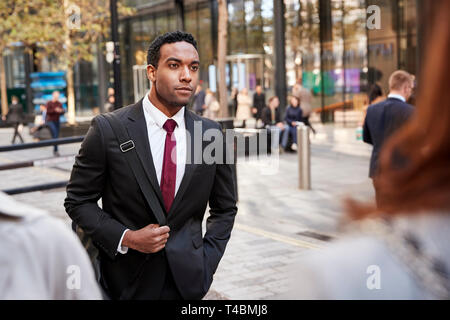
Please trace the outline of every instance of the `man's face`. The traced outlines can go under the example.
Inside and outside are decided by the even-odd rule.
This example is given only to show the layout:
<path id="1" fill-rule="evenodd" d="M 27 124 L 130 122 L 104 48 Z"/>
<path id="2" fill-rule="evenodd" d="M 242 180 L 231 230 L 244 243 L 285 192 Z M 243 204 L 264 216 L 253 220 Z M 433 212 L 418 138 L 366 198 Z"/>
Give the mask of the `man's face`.
<path id="1" fill-rule="evenodd" d="M 275 98 L 271 101 L 270 105 L 273 109 L 277 108 L 279 105 L 279 99 L 277 98 Z"/>
<path id="2" fill-rule="evenodd" d="M 414 89 L 414 82 L 410 82 L 410 83 L 405 84 L 403 88 L 403 94 L 406 100 L 408 101 L 412 94 Z"/>
<path id="3" fill-rule="evenodd" d="M 52 97 L 53 95 L 53 100 L 57 100 L 59 97 L 59 92 L 55 91 L 54 93 L 53 91 Z"/>
<path id="4" fill-rule="evenodd" d="M 259 94 L 261 94 L 262 90 L 261 86 L 257 86 L 256 88 L 256 92 Z"/>
<path id="5" fill-rule="evenodd" d="M 150 65 L 147 68 L 147 74 L 152 83 L 155 87 L 158 98 L 163 102 L 174 107 L 179 107 L 187 105 L 191 97 L 194 93 L 198 81 L 199 61 L 198 51 L 189 43 L 182 41 L 183 42 L 167 43 L 160 47 L 160 56 L 157 69 Z"/>

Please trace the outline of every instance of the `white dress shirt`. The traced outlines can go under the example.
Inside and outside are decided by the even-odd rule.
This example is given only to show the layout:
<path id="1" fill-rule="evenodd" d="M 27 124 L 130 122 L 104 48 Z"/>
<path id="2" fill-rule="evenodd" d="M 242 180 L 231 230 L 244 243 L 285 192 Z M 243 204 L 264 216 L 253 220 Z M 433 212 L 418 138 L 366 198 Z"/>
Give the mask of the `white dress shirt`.
<path id="1" fill-rule="evenodd" d="M 390 93 L 388 96 L 388 98 L 395 98 L 400 100 L 404 102 L 406 102 L 406 99 L 402 96 L 398 94 L 396 94 Z"/>
<path id="2" fill-rule="evenodd" d="M 176 176 L 175 195 L 176 195 L 184 175 L 186 160 L 186 130 L 184 117 L 185 111 L 185 107 L 183 107 L 171 118 L 168 117 L 150 102 L 148 92 L 143 100 L 143 109 L 147 127 L 149 144 L 153 160 L 153 163 L 159 184 L 161 184 L 161 176 L 164 157 L 165 142 L 167 131 L 162 127 L 168 119 L 173 119 L 177 124 L 174 133 L 176 141 Z M 117 251 L 123 254 L 127 253 L 128 248 L 121 245 L 125 233 L 128 229 L 123 233 L 119 243 Z"/>

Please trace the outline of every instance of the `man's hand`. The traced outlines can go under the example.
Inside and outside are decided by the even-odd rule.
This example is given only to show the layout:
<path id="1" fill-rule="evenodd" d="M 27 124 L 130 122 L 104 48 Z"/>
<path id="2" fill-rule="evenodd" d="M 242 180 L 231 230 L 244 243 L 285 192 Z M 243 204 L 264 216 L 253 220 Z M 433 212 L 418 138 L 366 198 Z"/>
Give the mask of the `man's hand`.
<path id="1" fill-rule="evenodd" d="M 255 114 L 257 113 L 257 108 L 252 107 L 254 108 L 252 108 L 252 113 Z"/>
<path id="2" fill-rule="evenodd" d="M 168 238 L 170 229 L 168 226 L 163 226 L 161 227 L 157 224 L 150 224 L 143 228 L 135 231 L 128 230 L 125 234 L 122 241 L 122 246 L 123 246 L 145 253 L 156 253 L 164 248 Z"/>

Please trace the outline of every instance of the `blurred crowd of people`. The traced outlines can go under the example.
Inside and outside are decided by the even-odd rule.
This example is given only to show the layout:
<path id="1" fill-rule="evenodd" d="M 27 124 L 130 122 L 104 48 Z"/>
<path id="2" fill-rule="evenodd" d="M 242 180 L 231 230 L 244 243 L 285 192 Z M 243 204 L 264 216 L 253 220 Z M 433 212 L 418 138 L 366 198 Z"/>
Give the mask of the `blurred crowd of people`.
<path id="1" fill-rule="evenodd" d="M 250 97 L 248 89 L 244 87 L 239 92 L 237 88 L 232 89 L 228 103 L 228 108 L 229 114 L 233 115 L 238 128 L 247 128 L 251 118 L 254 122 L 254 128 L 263 129 L 276 130 L 280 139 L 281 151 L 290 152 L 295 152 L 297 149 L 297 126 L 302 124 L 308 126 L 314 134 L 316 132 L 309 120 L 312 110 L 312 101 L 313 97 L 310 90 L 302 86 L 302 78 L 293 86 L 288 101 L 288 105 L 283 115 L 279 109 L 280 101 L 278 96 L 271 96 L 267 99 L 263 88 L 260 84 L 255 87 L 255 92 Z M 192 110 L 197 114 L 214 120 L 218 119 L 220 109 L 220 105 L 216 98 L 215 93 L 208 88 L 205 91 L 200 83 L 196 89 L 192 106 Z"/>

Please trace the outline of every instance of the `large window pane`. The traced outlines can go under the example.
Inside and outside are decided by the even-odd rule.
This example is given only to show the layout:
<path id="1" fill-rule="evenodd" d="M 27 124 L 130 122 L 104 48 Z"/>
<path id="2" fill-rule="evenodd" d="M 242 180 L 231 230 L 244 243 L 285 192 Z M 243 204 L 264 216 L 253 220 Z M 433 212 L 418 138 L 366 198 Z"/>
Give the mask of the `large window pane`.
<path id="1" fill-rule="evenodd" d="M 286 19 L 286 66 L 288 87 L 289 91 L 296 82 L 302 77 L 302 83 L 304 87 L 310 89 L 315 97 L 312 102 L 314 108 L 321 107 L 321 102 L 320 95 L 321 91 L 320 72 L 321 63 L 320 56 L 320 42 L 319 5 L 318 0 L 285 0 L 285 5 L 286 11 L 285 15 Z"/>

